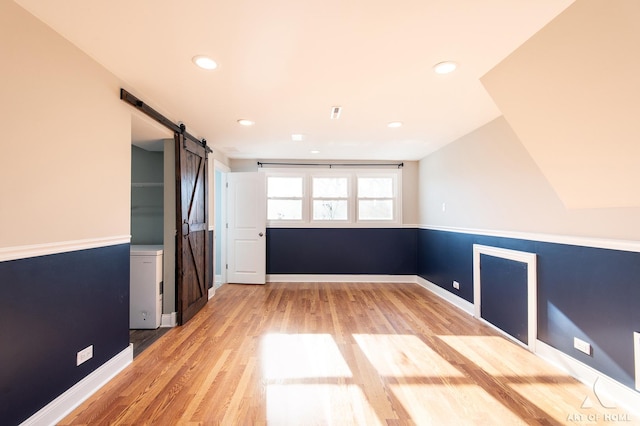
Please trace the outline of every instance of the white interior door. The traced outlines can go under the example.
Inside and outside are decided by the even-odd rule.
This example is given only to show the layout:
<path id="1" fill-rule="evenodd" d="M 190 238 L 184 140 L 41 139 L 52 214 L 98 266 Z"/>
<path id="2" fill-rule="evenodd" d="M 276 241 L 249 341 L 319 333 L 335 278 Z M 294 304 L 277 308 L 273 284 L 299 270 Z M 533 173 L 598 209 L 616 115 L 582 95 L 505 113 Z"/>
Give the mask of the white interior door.
<path id="1" fill-rule="evenodd" d="M 266 280 L 266 187 L 263 173 L 252 172 L 250 173 L 231 173 L 227 174 L 228 188 L 228 263 L 228 273 L 227 278 L 229 283 L 260 284 L 265 284 Z"/>

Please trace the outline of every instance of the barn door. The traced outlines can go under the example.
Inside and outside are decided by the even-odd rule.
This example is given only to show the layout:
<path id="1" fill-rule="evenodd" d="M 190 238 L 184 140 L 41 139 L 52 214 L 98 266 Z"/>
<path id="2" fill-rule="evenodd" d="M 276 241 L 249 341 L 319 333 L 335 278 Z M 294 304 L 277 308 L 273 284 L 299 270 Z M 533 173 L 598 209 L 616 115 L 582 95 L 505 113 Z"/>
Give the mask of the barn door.
<path id="1" fill-rule="evenodd" d="M 205 147 L 186 138 L 181 134 L 176 132 L 175 136 L 176 156 L 176 178 L 177 206 L 176 217 L 177 221 L 176 252 L 176 260 L 177 264 L 176 275 L 178 324 L 184 324 L 196 314 L 206 303 L 208 299 L 207 271 L 209 270 L 208 235 L 207 166 L 207 153 Z"/>

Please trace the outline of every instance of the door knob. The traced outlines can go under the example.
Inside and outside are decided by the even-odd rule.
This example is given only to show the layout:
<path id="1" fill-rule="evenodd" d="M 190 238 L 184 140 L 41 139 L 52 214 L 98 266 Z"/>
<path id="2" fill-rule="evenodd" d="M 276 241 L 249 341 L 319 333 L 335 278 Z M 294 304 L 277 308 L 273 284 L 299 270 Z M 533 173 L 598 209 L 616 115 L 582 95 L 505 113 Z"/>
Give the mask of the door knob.
<path id="1" fill-rule="evenodd" d="M 264 235 L 263 232 L 260 232 L 259 235 L 261 237 Z"/>

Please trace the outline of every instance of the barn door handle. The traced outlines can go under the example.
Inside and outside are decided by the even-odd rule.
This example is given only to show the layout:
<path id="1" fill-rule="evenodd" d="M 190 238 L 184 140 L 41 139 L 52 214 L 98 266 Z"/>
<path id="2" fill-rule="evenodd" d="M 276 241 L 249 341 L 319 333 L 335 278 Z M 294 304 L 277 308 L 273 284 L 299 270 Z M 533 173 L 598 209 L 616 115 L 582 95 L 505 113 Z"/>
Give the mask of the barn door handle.
<path id="1" fill-rule="evenodd" d="M 258 235 L 261 237 L 264 235 L 263 232 L 260 232 Z"/>
<path id="2" fill-rule="evenodd" d="M 186 238 L 189 236 L 190 232 L 190 225 L 187 219 L 185 219 L 183 223 L 183 237 Z M 185 231 L 185 224 L 186 226 L 186 234 Z"/>

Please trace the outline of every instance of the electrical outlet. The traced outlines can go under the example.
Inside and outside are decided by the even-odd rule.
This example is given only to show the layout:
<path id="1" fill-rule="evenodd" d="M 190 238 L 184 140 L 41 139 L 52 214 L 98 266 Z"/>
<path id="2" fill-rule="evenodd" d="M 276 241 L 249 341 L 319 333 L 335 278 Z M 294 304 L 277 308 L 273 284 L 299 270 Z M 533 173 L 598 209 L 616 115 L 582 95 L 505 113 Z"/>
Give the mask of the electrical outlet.
<path id="1" fill-rule="evenodd" d="M 86 348 L 78 352 L 77 353 L 77 366 L 87 361 L 93 357 L 93 345 L 91 345 Z"/>
<path id="2" fill-rule="evenodd" d="M 591 345 L 587 342 L 580 339 L 576 337 L 574 337 L 574 348 L 575 348 L 584 353 L 588 355 L 591 355 Z"/>
<path id="3" fill-rule="evenodd" d="M 455 281 L 453 281 L 453 285 L 454 289 L 458 289 L 458 290 L 460 289 L 460 285 L 459 282 Z"/>

